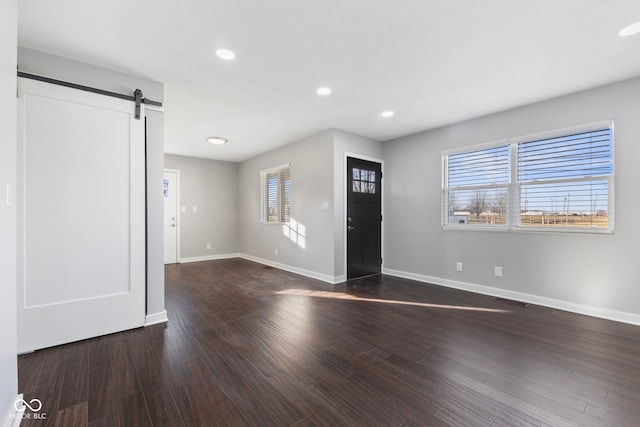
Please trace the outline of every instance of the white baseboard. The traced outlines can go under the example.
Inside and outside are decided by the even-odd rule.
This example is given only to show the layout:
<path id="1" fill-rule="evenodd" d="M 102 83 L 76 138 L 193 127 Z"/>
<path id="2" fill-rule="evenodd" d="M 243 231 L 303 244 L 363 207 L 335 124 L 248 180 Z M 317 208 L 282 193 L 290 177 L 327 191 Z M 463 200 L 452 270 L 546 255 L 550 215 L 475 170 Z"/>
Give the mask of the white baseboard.
<path id="1" fill-rule="evenodd" d="M 319 280 L 327 283 L 334 284 L 340 283 L 344 281 L 344 276 L 331 276 L 316 272 L 291 266 L 284 264 L 246 254 L 237 255 L 241 258 L 287 271 L 311 278 Z"/>
<path id="2" fill-rule="evenodd" d="M 217 260 L 224 259 L 237 258 L 241 256 L 240 254 L 236 253 L 230 254 L 219 254 L 202 256 L 194 257 L 181 258 L 179 262 L 182 263 L 188 263 L 204 261 Z"/>
<path id="3" fill-rule="evenodd" d="M 434 277 L 385 268 L 382 273 L 389 275 L 442 286 L 492 296 L 534 304 L 580 314 L 636 325 L 640 325 L 640 315 L 603 308 L 584 305 L 562 300 L 535 295 L 475 284 Z"/>
<path id="4" fill-rule="evenodd" d="M 342 275 L 338 276 L 335 276 L 333 284 L 341 283 L 347 281 L 346 273 Z"/>
<path id="5" fill-rule="evenodd" d="M 167 322 L 168 320 L 167 312 L 168 311 L 164 310 L 161 312 L 155 313 L 147 315 L 145 319 L 145 327 L 161 323 Z"/>
<path id="6" fill-rule="evenodd" d="M 23 394 L 18 394 L 14 400 L 11 404 L 7 412 L 7 416 L 3 424 L 4 427 L 18 427 L 21 423 L 23 415 L 26 409 L 24 405 L 23 405 L 21 410 L 16 410 L 15 406 L 17 401 L 23 398 Z"/>

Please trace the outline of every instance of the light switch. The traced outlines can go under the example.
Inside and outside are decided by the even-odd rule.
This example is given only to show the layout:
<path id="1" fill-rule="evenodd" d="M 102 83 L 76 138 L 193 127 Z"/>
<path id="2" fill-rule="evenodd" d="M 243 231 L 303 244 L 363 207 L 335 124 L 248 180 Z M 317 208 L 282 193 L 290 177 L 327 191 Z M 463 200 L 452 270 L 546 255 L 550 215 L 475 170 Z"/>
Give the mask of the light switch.
<path id="1" fill-rule="evenodd" d="M 324 210 L 328 210 L 329 208 L 329 202 L 326 201 L 322 203 L 322 209 Z"/>
<path id="2" fill-rule="evenodd" d="M 6 184 L 6 206 L 11 207 L 13 204 L 13 200 L 12 187 L 11 182 L 8 181 Z"/>
<path id="3" fill-rule="evenodd" d="M 197 212 L 198 211 L 198 207 L 194 205 L 192 208 L 193 213 L 194 212 Z"/>
<path id="4" fill-rule="evenodd" d="M 181 206 L 181 212 L 184 213 L 186 212 L 186 206 Z"/>

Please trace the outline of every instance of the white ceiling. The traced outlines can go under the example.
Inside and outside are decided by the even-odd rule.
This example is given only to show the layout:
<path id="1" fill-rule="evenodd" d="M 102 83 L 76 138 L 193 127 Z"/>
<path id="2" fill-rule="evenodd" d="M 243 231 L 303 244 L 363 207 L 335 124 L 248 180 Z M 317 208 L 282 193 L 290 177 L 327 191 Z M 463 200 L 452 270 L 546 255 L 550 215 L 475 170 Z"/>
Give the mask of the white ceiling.
<path id="1" fill-rule="evenodd" d="M 82 0 L 32 0 L 19 2 L 19 45 L 160 81 L 165 83 L 165 150 L 169 153 L 233 161 L 239 161 L 332 127 L 383 141 L 502 110 L 640 75 L 640 35 L 620 39 L 617 34 L 622 27 L 640 20 L 640 0 L 393 0 Z M 238 55 L 231 63 L 218 59 L 213 52 L 220 47 L 230 48 Z M 212 146 L 204 141 L 205 136 L 224 136 L 230 140 L 225 146 Z M 314 91 L 322 85 L 334 89 L 329 97 L 319 97 Z M 381 118 L 380 113 L 388 108 L 397 112 L 393 118 Z"/>

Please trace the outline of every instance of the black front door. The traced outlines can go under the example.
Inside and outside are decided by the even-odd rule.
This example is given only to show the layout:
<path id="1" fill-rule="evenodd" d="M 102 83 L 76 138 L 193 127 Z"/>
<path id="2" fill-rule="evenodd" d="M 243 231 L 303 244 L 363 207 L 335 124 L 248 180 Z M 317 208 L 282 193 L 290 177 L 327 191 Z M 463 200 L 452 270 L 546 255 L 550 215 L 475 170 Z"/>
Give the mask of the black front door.
<path id="1" fill-rule="evenodd" d="M 354 158 L 347 157 L 347 166 L 347 279 L 381 273 L 381 223 L 382 219 L 381 210 L 381 164 Z"/>

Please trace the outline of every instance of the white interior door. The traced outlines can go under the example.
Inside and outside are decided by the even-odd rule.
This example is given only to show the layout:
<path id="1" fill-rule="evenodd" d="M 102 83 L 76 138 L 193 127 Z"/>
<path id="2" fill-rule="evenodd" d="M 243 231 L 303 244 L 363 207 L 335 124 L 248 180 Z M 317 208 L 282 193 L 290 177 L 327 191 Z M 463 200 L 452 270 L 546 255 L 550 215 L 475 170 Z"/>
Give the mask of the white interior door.
<path id="1" fill-rule="evenodd" d="M 21 78 L 18 82 L 19 189 L 18 254 L 18 350 L 24 352 L 141 326 L 145 319 L 145 227 L 144 120 L 135 120 L 133 102 Z"/>
<path id="2" fill-rule="evenodd" d="M 178 216 L 179 194 L 179 171 L 173 170 L 165 170 L 164 175 L 163 187 L 164 201 L 164 264 L 171 264 L 178 263 L 179 259 L 179 220 Z"/>

